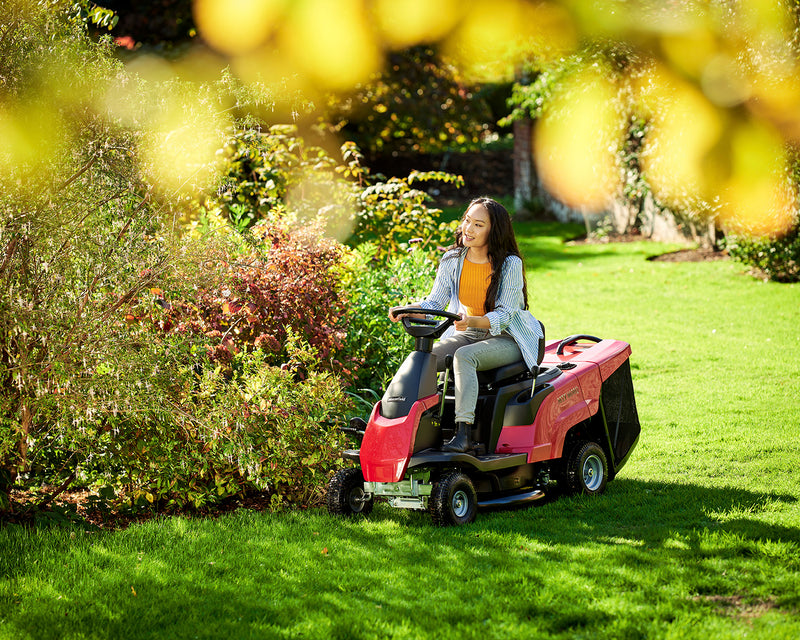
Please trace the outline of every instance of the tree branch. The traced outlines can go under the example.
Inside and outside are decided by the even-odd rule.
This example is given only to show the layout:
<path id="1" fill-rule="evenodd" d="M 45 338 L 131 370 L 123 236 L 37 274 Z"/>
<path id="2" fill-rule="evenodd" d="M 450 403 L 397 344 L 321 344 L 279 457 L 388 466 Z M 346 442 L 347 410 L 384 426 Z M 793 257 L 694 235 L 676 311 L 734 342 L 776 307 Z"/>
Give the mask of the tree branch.
<path id="1" fill-rule="evenodd" d="M 74 182 L 90 168 L 95 162 L 98 156 L 96 152 L 84 166 L 80 169 L 72 176 L 57 188 L 57 191 L 62 191 Z"/>
<path id="2" fill-rule="evenodd" d="M 62 484 L 49 494 L 45 495 L 43 499 L 37 506 L 42 507 L 46 506 L 56 497 L 65 491 L 69 486 L 76 478 L 76 471 L 73 471 L 62 483 Z"/>
<path id="3" fill-rule="evenodd" d="M 16 250 L 17 244 L 17 239 L 13 239 L 6 245 L 5 256 L 2 265 L 0 265 L 0 275 L 1 277 L 10 263 Z"/>

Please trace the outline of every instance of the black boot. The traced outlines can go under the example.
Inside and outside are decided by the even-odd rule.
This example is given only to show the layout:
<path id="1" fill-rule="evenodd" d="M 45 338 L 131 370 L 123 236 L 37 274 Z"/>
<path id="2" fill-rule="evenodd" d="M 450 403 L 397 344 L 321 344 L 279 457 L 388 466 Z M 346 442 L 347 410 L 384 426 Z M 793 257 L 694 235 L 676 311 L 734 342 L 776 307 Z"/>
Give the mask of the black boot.
<path id="1" fill-rule="evenodd" d="M 456 425 L 456 432 L 454 435 L 448 442 L 444 443 L 441 449 L 444 452 L 462 453 L 472 449 L 471 440 L 471 433 L 472 425 L 462 422 L 458 422 Z"/>

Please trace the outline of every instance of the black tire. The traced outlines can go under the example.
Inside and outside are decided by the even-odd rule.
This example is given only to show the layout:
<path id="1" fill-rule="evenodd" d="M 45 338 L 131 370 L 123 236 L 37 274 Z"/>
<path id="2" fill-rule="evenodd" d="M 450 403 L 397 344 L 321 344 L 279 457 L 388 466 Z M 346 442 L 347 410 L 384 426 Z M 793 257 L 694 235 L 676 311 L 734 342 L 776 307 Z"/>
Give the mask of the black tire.
<path id="1" fill-rule="evenodd" d="M 348 468 L 337 471 L 329 482 L 327 496 L 328 512 L 334 515 L 350 517 L 357 515 L 367 516 L 372 510 L 374 503 L 373 497 L 365 498 L 363 474 L 359 468 Z"/>
<path id="2" fill-rule="evenodd" d="M 435 525 L 440 526 L 463 525 L 468 524 L 474 521 L 477 513 L 477 495 L 471 480 L 464 474 L 457 472 L 451 472 L 442 476 L 439 481 L 434 484 L 430 497 L 429 510 Z"/>
<path id="3" fill-rule="evenodd" d="M 568 458 L 565 473 L 566 486 L 567 492 L 571 494 L 596 495 L 602 494 L 606 487 L 609 475 L 607 459 L 603 449 L 595 442 L 580 441 L 574 446 Z"/>

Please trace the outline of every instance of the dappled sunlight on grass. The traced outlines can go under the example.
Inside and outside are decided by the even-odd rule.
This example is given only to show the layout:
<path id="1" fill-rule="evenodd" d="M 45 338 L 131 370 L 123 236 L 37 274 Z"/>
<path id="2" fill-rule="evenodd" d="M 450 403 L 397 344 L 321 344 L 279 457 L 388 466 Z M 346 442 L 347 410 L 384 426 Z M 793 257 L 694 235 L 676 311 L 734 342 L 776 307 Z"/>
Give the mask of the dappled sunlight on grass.
<path id="1" fill-rule="evenodd" d="M 722 623 L 725 638 L 739 628 L 736 621 L 712 616 L 705 601 L 690 599 L 697 594 L 748 595 L 749 601 L 766 601 L 772 592 L 766 574 L 786 589 L 765 617 L 788 623 L 797 603 L 796 587 L 789 587 L 798 557 L 798 528 L 772 524 L 762 516 L 776 505 L 796 509 L 797 497 L 729 488 L 710 489 L 694 484 L 642 481 L 620 477 L 601 499 L 563 498 L 529 509 L 482 513 L 474 526 L 434 530 L 422 515 L 377 506 L 371 519 L 340 520 L 320 511 L 280 514 L 238 513 L 214 520 L 176 518 L 150 522 L 114 534 L 100 533 L 3 530 L 5 544 L 22 536 L 18 563 L 0 592 L 14 612 L 12 629 L 20 633 L 70 636 L 80 629 L 94 628 L 94 637 L 139 637 L 155 632 L 181 636 L 188 627 L 209 634 L 333 637 L 425 637 L 458 629 L 467 637 L 502 637 L 506 634 L 561 633 L 590 624 L 596 637 L 613 638 L 639 627 L 652 637 L 662 626 L 675 627 L 679 613 L 691 613 L 703 629 Z M 63 546 L 69 550 L 65 556 L 51 556 Z M 36 601 L 26 596 L 33 587 L 38 591 Z M 192 617 L 187 628 L 179 611 Z M 783 571 L 774 570 L 773 562 L 782 561 Z"/>

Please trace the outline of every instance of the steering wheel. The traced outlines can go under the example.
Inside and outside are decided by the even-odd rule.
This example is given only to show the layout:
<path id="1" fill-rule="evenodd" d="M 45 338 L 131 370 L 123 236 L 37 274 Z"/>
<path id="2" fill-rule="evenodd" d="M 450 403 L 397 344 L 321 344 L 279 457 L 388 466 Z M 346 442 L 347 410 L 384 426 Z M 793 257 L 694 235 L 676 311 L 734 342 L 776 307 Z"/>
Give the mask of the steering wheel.
<path id="1" fill-rule="evenodd" d="M 427 309 L 411 306 L 413 307 L 401 307 L 393 309 L 393 315 L 404 314 L 422 314 L 436 316 L 444 320 L 437 320 L 429 318 L 423 318 L 407 317 L 402 318 L 402 323 L 407 333 L 416 338 L 428 338 L 437 339 L 456 321 L 461 319 L 460 315 L 451 312 Z"/>

